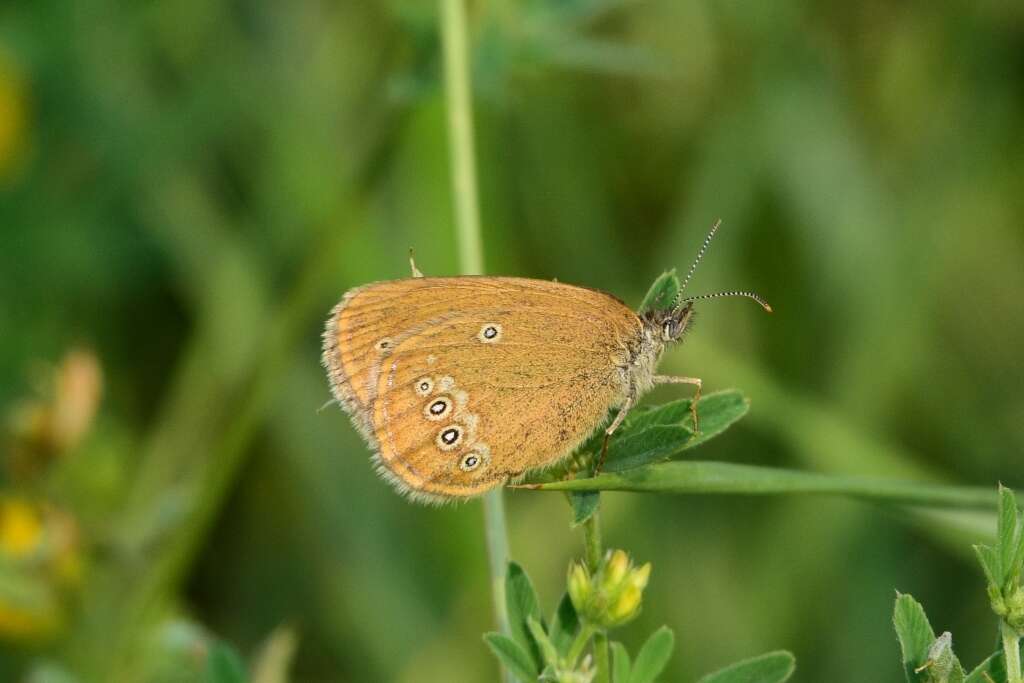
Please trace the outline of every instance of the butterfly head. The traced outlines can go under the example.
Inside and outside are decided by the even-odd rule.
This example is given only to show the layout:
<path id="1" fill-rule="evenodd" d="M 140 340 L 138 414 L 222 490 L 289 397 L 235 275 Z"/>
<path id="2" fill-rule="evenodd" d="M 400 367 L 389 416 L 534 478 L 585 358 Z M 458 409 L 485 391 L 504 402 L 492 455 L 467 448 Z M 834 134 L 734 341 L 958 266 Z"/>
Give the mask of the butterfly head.
<path id="1" fill-rule="evenodd" d="M 644 321 L 650 330 L 651 336 L 664 344 L 676 342 L 680 340 L 690 326 L 694 316 L 693 302 L 686 302 L 681 307 L 668 309 L 654 310 L 645 316 Z"/>
<path id="2" fill-rule="evenodd" d="M 725 297 L 743 297 L 752 299 L 758 303 L 768 312 L 772 312 L 771 306 L 758 294 L 747 291 L 729 291 L 693 296 L 683 296 L 684 291 L 722 221 L 716 221 L 703 243 L 680 286 L 675 300 L 671 308 L 653 311 L 645 317 L 645 322 L 651 329 L 652 336 L 664 343 L 678 342 L 692 323 L 694 312 L 694 302 L 698 300 Z"/>

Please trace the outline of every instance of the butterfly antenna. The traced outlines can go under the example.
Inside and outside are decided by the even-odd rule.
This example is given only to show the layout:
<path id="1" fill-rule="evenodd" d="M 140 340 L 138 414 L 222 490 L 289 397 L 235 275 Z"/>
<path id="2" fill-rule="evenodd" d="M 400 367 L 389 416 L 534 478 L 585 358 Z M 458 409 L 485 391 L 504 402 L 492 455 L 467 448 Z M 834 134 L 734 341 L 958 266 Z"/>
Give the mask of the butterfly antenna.
<path id="1" fill-rule="evenodd" d="M 743 297 L 751 299 L 755 301 L 763 307 L 769 313 L 773 312 L 772 307 L 759 295 L 755 293 L 747 291 L 726 291 L 714 293 L 687 297 L 681 300 L 678 304 L 681 306 L 688 302 L 699 300 L 727 297 Z"/>
<path id="2" fill-rule="evenodd" d="M 680 286 L 673 307 L 677 311 L 685 301 L 681 297 L 691 278 L 709 246 L 710 243 L 721 224 L 721 219 L 717 219 L 709 232 L 705 238 L 703 243 Z"/>

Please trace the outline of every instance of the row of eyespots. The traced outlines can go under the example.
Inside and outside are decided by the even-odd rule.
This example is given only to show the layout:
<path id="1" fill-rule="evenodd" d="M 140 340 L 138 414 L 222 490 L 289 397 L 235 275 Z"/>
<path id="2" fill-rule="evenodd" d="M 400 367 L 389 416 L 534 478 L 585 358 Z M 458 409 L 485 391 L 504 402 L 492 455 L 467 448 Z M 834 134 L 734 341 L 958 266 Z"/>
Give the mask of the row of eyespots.
<path id="1" fill-rule="evenodd" d="M 423 414 L 429 421 L 440 421 L 448 417 L 454 411 L 454 404 L 452 398 L 442 394 L 424 404 Z M 435 438 L 435 443 L 441 451 L 451 451 L 459 447 L 464 437 L 464 426 L 456 424 L 451 424 L 441 428 Z M 484 462 L 485 458 L 481 450 L 477 449 L 466 453 L 459 462 L 459 468 L 466 472 L 470 472 L 476 469 Z M 421 377 L 414 382 L 414 392 L 418 395 L 424 397 L 430 396 L 434 389 L 435 385 L 434 379 L 430 377 Z M 453 383 L 447 378 L 442 378 L 442 388 Z"/>

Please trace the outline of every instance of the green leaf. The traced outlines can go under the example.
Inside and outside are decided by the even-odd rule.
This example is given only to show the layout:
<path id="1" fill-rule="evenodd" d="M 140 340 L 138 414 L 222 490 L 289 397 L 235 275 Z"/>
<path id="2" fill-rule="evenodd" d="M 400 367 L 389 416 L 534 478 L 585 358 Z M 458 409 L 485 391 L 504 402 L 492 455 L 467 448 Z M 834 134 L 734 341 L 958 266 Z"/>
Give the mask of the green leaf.
<path id="1" fill-rule="evenodd" d="M 1021 523 L 1020 532 L 1018 536 L 1018 544 L 1008 572 L 1010 579 L 1019 578 L 1024 574 L 1024 523 Z"/>
<path id="2" fill-rule="evenodd" d="M 738 390 L 725 390 L 704 395 L 698 403 L 698 416 L 700 432 L 685 444 L 685 448 L 692 448 L 703 443 L 720 434 L 746 414 L 749 409 L 749 400 Z M 627 418 L 623 427 L 625 433 L 646 428 L 655 425 L 682 424 L 692 428 L 690 408 L 691 399 L 681 399 L 648 409 L 636 411 Z"/>
<path id="3" fill-rule="evenodd" d="M 204 683 L 244 683 L 247 679 L 246 669 L 240 657 L 234 650 L 224 643 L 214 642 L 210 648 L 206 663 L 206 667 L 203 677 Z"/>
<path id="4" fill-rule="evenodd" d="M 1002 651 L 998 651 L 990 656 L 979 665 L 964 679 L 964 683 L 989 683 L 985 676 L 986 673 L 993 681 L 1005 681 L 1007 677 L 1004 656 Z"/>
<path id="5" fill-rule="evenodd" d="M 572 526 L 574 527 L 584 523 L 597 511 L 600 503 L 600 496 L 599 492 L 572 492 L 568 494 L 573 515 Z"/>
<path id="6" fill-rule="evenodd" d="M 914 683 L 919 680 L 915 670 L 927 661 L 929 648 L 935 640 L 934 632 L 921 605 L 908 594 L 898 594 L 895 604 L 893 622 L 901 648 L 905 676 L 908 683 Z"/>
<path id="7" fill-rule="evenodd" d="M 665 460 L 682 449 L 692 436 L 692 430 L 680 425 L 656 425 L 635 433 L 631 432 L 622 437 L 614 438 L 609 446 L 607 457 L 603 470 L 607 472 L 618 472 Z"/>
<path id="8" fill-rule="evenodd" d="M 531 616 L 527 618 L 527 625 L 534 640 L 537 644 L 543 657 L 545 666 L 556 667 L 559 661 L 558 653 L 553 643 L 544 629 L 539 619 Z"/>
<path id="9" fill-rule="evenodd" d="M 999 546 L 1002 573 L 998 587 L 1003 588 L 1005 583 L 1010 579 L 1013 572 L 1017 554 L 1019 537 L 1018 511 L 1013 490 L 1000 485 L 999 490 L 999 510 L 997 535 Z"/>
<path id="10" fill-rule="evenodd" d="M 1013 491 L 1000 485 L 999 490 L 999 510 L 997 522 L 997 535 L 1000 558 L 1000 567 L 1006 572 L 1000 578 L 1000 587 L 1006 578 L 1006 574 L 1010 568 L 1015 554 L 1017 543 L 1017 509 Z"/>
<path id="11" fill-rule="evenodd" d="M 612 662 L 612 683 L 630 683 L 630 679 L 631 665 L 630 656 L 624 645 L 618 642 L 611 642 Z"/>
<path id="12" fill-rule="evenodd" d="M 615 472 L 642 466 L 664 460 L 681 451 L 699 445 L 720 434 L 746 414 L 750 404 L 741 393 L 733 390 L 714 393 L 704 397 L 698 403 L 698 418 L 701 431 L 695 435 L 690 425 L 683 423 L 691 420 L 690 399 L 683 399 L 640 412 L 634 417 L 627 418 L 620 432 L 613 437 L 609 445 L 604 471 Z"/>
<path id="13" fill-rule="evenodd" d="M 539 670 L 542 664 L 541 653 L 529 630 L 527 619 L 532 617 L 540 621 L 542 617 L 537 596 L 529 577 L 517 563 L 510 561 L 506 578 L 506 603 L 510 629 L 515 640 L 531 658 L 534 664 L 534 669 Z"/>
<path id="14" fill-rule="evenodd" d="M 652 683 L 663 670 L 670 659 L 674 645 L 674 634 L 668 627 L 663 626 L 652 634 L 643 646 L 637 656 L 629 677 L 629 683 Z"/>
<path id="15" fill-rule="evenodd" d="M 524 683 L 533 683 L 538 678 L 539 673 L 531 657 L 524 648 L 515 641 L 499 633 L 492 632 L 484 635 L 484 640 L 495 655 L 507 670 Z"/>
<path id="16" fill-rule="evenodd" d="M 703 677 L 697 683 L 781 683 L 789 679 L 795 669 L 795 657 L 787 651 L 775 651 L 738 662 Z"/>
<path id="17" fill-rule="evenodd" d="M 686 444 L 685 448 L 690 449 L 702 444 L 719 435 L 748 413 L 750 405 L 749 401 L 741 392 L 734 390 L 724 390 L 709 394 L 701 398 L 697 405 L 699 426 L 700 431 Z"/>
<path id="18" fill-rule="evenodd" d="M 558 652 L 563 655 L 567 654 L 580 627 L 579 619 L 568 593 L 564 593 L 550 624 L 549 635 Z"/>
<path id="19" fill-rule="evenodd" d="M 989 546 L 980 544 L 973 546 L 989 585 L 998 589 L 1002 589 L 1002 578 L 1003 574 L 1001 564 L 1001 559 L 999 553 L 993 548 Z"/>
<path id="20" fill-rule="evenodd" d="M 541 623 L 538 619 L 529 615 L 526 619 L 526 625 L 529 629 L 530 636 L 534 636 L 534 640 L 541 649 L 541 653 L 544 657 L 545 668 L 558 666 L 558 652 Z"/>
<path id="21" fill-rule="evenodd" d="M 680 283 L 674 268 L 661 274 L 650 287 L 638 310 L 638 315 L 651 310 L 659 310 L 669 308 L 673 305 L 680 288 Z"/>
<path id="22" fill-rule="evenodd" d="M 883 502 L 954 508 L 991 509 L 995 506 L 990 489 L 982 487 L 960 487 L 909 482 L 873 477 L 830 475 L 794 470 L 708 461 L 670 461 L 617 472 L 607 472 L 595 477 L 539 483 L 528 487 L 541 490 L 602 491 L 609 490 L 690 494 L 737 494 L 758 495 L 781 494 L 831 494 Z"/>

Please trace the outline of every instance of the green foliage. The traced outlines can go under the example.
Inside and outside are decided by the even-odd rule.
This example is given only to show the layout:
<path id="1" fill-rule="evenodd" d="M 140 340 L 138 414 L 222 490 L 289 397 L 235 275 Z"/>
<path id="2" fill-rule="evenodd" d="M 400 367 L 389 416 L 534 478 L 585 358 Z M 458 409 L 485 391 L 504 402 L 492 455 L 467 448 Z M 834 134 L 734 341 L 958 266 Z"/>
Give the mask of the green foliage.
<path id="1" fill-rule="evenodd" d="M 507 615 L 514 639 L 519 646 L 529 654 L 535 670 L 540 671 L 542 659 L 538 644 L 534 638 L 529 625 L 529 620 L 542 618 L 538 599 L 531 581 L 528 576 L 519 565 L 513 562 L 508 565 L 505 593 L 507 606 Z"/>
<path id="2" fill-rule="evenodd" d="M 564 593 L 551 620 L 551 626 L 549 632 L 551 640 L 559 652 L 567 653 L 575 636 L 578 632 L 580 627 L 580 621 L 569 595 Z"/>
<path id="3" fill-rule="evenodd" d="M 894 610 L 893 622 L 901 648 L 904 673 L 908 683 L 961 683 L 965 675 L 962 667 L 952 651 L 951 635 L 947 632 L 937 639 L 922 606 L 910 596 L 905 594 L 898 594 Z"/>
<path id="4" fill-rule="evenodd" d="M 630 669 L 629 683 L 653 683 L 662 672 L 670 659 L 674 646 L 674 634 L 668 627 L 662 627 L 649 637 L 638 653 Z"/>
<path id="5" fill-rule="evenodd" d="M 1024 529 L 1014 492 L 1000 485 L 999 492 L 999 507 L 997 526 L 997 546 L 975 545 L 974 549 L 987 581 L 987 589 L 993 611 L 1019 636 L 1024 636 L 1024 586 L 1022 582 L 1022 570 L 1024 566 Z"/>
<path id="6" fill-rule="evenodd" d="M 680 282 L 674 268 L 661 274 L 651 285 L 638 308 L 640 314 L 650 311 L 670 308 L 674 303 L 680 289 Z"/>
<path id="7" fill-rule="evenodd" d="M 1020 656 L 1021 630 L 1015 621 L 1019 614 L 1021 593 L 1020 580 L 1020 566 L 1016 564 L 1021 540 L 1020 515 L 1013 492 L 1000 485 L 998 494 L 997 543 L 995 547 L 980 545 L 974 547 L 987 581 L 987 590 L 993 609 L 1000 618 L 999 631 L 1002 647 L 967 675 L 953 651 L 952 636 L 948 631 L 936 638 L 922 606 L 909 595 L 897 595 L 893 620 L 900 646 L 905 677 L 908 683 L 1023 683 Z"/>
<path id="8" fill-rule="evenodd" d="M 789 679 L 795 670 L 795 659 L 791 653 L 784 651 L 777 651 L 768 653 L 742 661 L 705 676 L 700 679 L 697 683 L 781 683 Z"/>
<path id="9" fill-rule="evenodd" d="M 600 502 L 600 494 L 596 491 L 591 492 L 569 492 L 569 499 L 572 512 L 572 525 L 577 526 L 587 521 L 598 509 Z"/>
<path id="10" fill-rule="evenodd" d="M 990 683 L 993 681 L 1006 681 L 1007 675 L 1004 656 L 1003 652 L 996 652 L 988 657 L 969 674 L 964 679 L 965 683 Z"/>
<path id="11" fill-rule="evenodd" d="M 632 669 L 631 659 L 627 650 L 623 644 L 618 642 L 611 643 L 612 663 L 612 679 L 613 683 L 620 683 L 624 682 L 629 683 Z"/>
<path id="12" fill-rule="evenodd" d="M 245 683 L 248 679 L 245 667 L 241 659 L 236 652 L 223 643 L 215 643 L 207 656 L 207 666 L 203 679 L 203 683 Z"/>
<path id="13" fill-rule="evenodd" d="M 504 667 L 524 683 L 531 683 L 536 680 L 539 674 L 532 657 L 518 642 L 498 633 L 486 633 L 484 637 L 485 642 Z"/>
<path id="14" fill-rule="evenodd" d="M 992 508 L 994 502 L 990 493 L 981 488 L 933 485 L 876 478 L 829 475 L 793 470 L 719 462 L 689 461 L 673 461 L 611 473 L 603 473 L 597 477 L 535 484 L 530 487 L 545 490 L 584 491 L 629 491 L 689 494 L 700 493 L 763 495 L 776 494 L 816 494 L 839 495 L 872 501 L 983 510 Z"/>

